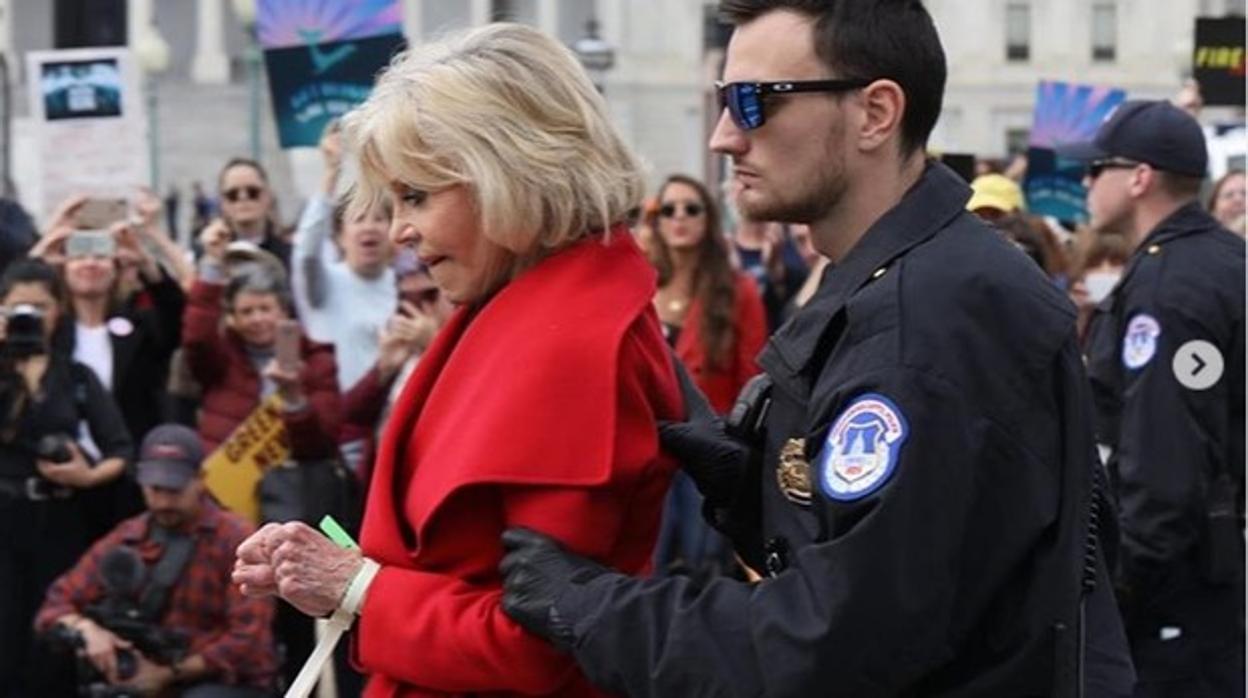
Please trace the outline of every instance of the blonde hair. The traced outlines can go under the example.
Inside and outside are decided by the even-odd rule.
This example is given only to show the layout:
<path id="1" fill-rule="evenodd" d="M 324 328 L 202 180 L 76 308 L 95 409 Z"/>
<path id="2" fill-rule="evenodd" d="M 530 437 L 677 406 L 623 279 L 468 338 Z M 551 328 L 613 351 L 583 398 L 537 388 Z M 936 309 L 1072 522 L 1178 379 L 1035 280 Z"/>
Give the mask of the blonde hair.
<path id="1" fill-rule="evenodd" d="M 344 134 L 359 154 L 361 175 L 351 205 L 372 206 L 384 197 L 393 181 L 431 193 L 455 185 L 468 185 L 474 195 L 483 236 L 513 255 L 510 273 L 586 235 L 623 221 L 645 194 L 639 162 L 611 123 L 605 103 L 572 54 L 564 45 L 532 28 L 517 24 L 495 23 L 413 47 L 396 57 L 378 80 L 369 98 L 343 119 Z"/>

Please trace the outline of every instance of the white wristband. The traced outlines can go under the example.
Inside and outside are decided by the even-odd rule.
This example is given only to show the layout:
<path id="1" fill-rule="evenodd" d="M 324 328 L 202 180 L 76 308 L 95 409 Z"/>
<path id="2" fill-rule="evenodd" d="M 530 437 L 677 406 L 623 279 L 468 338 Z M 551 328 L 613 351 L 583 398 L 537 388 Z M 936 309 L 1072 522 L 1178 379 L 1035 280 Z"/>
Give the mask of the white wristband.
<path id="1" fill-rule="evenodd" d="M 359 616 L 363 604 L 364 596 L 380 568 L 378 563 L 368 558 L 363 558 L 363 565 L 352 580 L 348 587 L 340 604 L 339 608 L 352 616 Z"/>

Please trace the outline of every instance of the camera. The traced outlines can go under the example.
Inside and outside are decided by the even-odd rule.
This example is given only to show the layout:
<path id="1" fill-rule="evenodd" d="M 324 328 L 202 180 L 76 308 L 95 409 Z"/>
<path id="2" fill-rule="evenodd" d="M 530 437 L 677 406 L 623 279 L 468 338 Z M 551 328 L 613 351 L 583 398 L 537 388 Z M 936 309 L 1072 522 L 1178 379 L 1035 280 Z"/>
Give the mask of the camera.
<path id="1" fill-rule="evenodd" d="M 138 693 L 123 684 L 137 674 L 139 653 L 156 663 L 167 666 L 175 664 L 185 658 L 189 650 L 190 637 L 182 631 L 161 627 L 139 601 L 150 588 L 146 564 L 135 549 L 123 546 L 105 552 L 99 568 L 104 588 L 104 598 L 84 609 L 83 614 L 97 624 L 131 644 L 131 648 L 116 650 L 117 672 L 121 685 L 110 685 L 80 650 L 84 647 L 84 639 L 78 631 L 58 624 L 53 627 L 46 639 L 55 648 L 75 658 L 76 695 L 82 698 L 138 698 Z"/>
<path id="2" fill-rule="evenodd" d="M 46 353 L 46 346 L 44 336 L 44 313 L 33 305 L 19 304 L 5 311 L 6 322 L 3 349 L 6 354 L 13 358 L 23 358 Z"/>
<path id="3" fill-rule="evenodd" d="M 44 639 L 50 646 L 66 652 L 74 658 L 74 695 L 80 698 L 142 698 L 138 692 L 126 685 L 111 685 L 95 668 L 85 654 L 85 640 L 77 631 L 58 624 L 52 628 Z M 131 651 L 119 650 L 117 657 L 119 678 L 123 681 L 130 679 L 137 673 L 137 659 Z"/>
<path id="4" fill-rule="evenodd" d="M 40 438 L 36 445 L 35 451 L 37 458 L 57 464 L 68 463 L 73 457 L 70 445 L 72 439 L 67 435 L 60 433 L 48 434 Z"/>

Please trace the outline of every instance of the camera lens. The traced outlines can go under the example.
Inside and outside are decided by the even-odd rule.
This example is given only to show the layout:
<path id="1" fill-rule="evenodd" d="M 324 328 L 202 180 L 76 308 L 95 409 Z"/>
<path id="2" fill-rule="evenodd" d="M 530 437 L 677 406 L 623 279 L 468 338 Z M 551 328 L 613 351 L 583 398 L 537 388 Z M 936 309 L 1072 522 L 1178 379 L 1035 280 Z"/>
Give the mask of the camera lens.
<path id="1" fill-rule="evenodd" d="M 69 446 L 70 438 L 63 434 L 49 434 L 42 437 L 36 445 L 36 455 L 40 459 L 59 464 L 68 462 L 73 458 Z"/>

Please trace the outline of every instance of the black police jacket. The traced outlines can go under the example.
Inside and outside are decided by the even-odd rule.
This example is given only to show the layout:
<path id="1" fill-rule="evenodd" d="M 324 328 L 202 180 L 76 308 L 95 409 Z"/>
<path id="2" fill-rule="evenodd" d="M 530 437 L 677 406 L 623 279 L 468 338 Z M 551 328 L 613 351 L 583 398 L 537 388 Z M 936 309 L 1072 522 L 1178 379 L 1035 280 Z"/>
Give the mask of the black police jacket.
<path id="1" fill-rule="evenodd" d="M 1109 464 L 1119 504 L 1121 532 L 1120 570 L 1124 586 L 1143 596 L 1155 596 L 1177 578 L 1224 582 L 1242 579 L 1244 556 L 1240 521 L 1243 515 L 1245 456 L 1244 295 L 1245 241 L 1225 229 L 1194 202 L 1175 211 L 1151 232 L 1133 254 L 1116 289 L 1096 308 L 1088 339 L 1088 368 L 1097 408 L 1097 439 L 1114 449 Z M 1217 539 L 1231 549 L 1214 551 L 1208 517 L 1220 504 L 1231 510 L 1223 521 L 1235 530 Z M 1225 370 L 1216 383 L 1204 387 L 1202 377 L 1214 378 L 1219 355 Z M 1209 569 L 1213 559 L 1222 572 Z M 1206 342 L 1213 351 L 1191 342 Z"/>
<path id="2" fill-rule="evenodd" d="M 971 191 L 950 169 L 934 163 L 895 208 L 885 214 L 827 277 L 815 297 L 772 339 L 759 361 L 774 382 L 758 489 L 720 524 L 733 535 L 746 560 L 770 560 L 770 577 L 754 585 L 720 578 L 697 590 L 685 579 L 641 580 L 607 574 L 587 583 L 576 625 L 575 657 L 590 679 L 610 691 L 626 696 L 1073 696 L 1076 683 L 1077 633 L 1094 456 L 1090 398 L 1075 335 L 1074 309 L 1026 256 L 963 209 Z M 802 486 L 802 464 L 809 464 L 809 486 Z"/>

